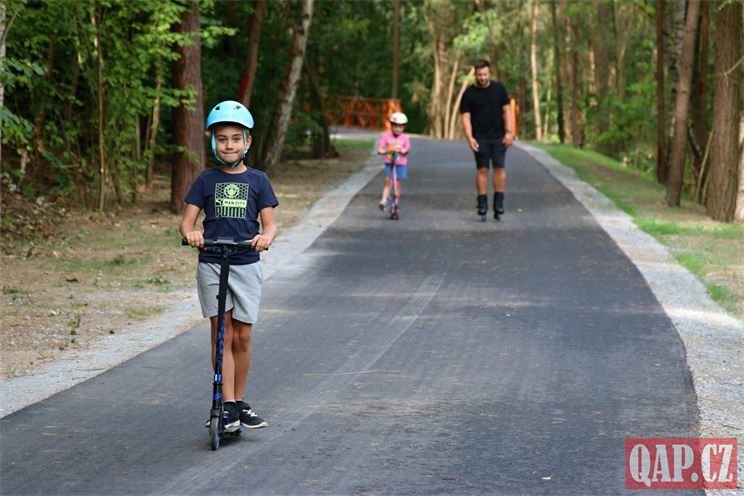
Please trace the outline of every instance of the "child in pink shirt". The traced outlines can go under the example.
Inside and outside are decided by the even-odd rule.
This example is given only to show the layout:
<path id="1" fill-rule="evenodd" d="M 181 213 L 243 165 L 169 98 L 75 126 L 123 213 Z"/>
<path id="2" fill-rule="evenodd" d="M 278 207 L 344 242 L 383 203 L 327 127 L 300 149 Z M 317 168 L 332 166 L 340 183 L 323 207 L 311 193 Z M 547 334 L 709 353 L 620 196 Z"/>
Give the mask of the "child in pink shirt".
<path id="1" fill-rule="evenodd" d="M 391 189 L 393 185 L 393 167 L 396 166 L 396 178 L 398 181 L 407 179 L 407 156 L 411 147 L 409 137 L 404 132 L 404 128 L 408 120 L 405 114 L 401 112 L 395 112 L 390 116 L 391 127 L 391 131 L 384 132 L 377 142 L 377 152 L 382 155 L 386 155 L 385 162 L 385 181 L 379 206 L 381 210 L 385 209 L 387 204 Z M 401 191 L 400 183 L 397 183 L 397 196 L 400 197 Z M 393 157 L 395 153 L 395 163 L 393 163 Z"/>

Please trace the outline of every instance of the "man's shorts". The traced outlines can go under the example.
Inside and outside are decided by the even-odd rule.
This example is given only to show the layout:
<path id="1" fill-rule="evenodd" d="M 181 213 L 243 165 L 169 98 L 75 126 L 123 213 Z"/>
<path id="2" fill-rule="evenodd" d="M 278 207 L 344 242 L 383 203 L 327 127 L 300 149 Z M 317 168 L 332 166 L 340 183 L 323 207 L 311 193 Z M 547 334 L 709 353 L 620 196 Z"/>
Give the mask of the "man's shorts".
<path id="1" fill-rule="evenodd" d="M 504 145 L 502 138 L 496 139 L 476 139 L 479 146 L 479 151 L 474 153 L 477 168 L 489 168 L 491 161 L 491 166 L 494 168 L 505 168 L 505 157 L 507 149 Z"/>
<path id="2" fill-rule="evenodd" d="M 407 165 L 396 165 L 396 175 L 398 180 L 403 180 L 407 179 Z M 385 164 L 385 176 L 393 179 L 393 170 L 391 164 Z"/>
<path id="3" fill-rule="evenodd" d="M 244 323 L 253 324 L 257 321 L 263 278 L 263 274 L 260 262 L 242 265 L 231 265 L 228 282 L 228 289 L 226 297 L 226 311 L 233 310 L 232 314 L 233 318 Z M 203 317 L 207 318 L 218 316 L 218 303 L 217 299 L 219 286 L 220 263 L 199 263 L 197 269 L 197 280 L 198 294 Z"/>

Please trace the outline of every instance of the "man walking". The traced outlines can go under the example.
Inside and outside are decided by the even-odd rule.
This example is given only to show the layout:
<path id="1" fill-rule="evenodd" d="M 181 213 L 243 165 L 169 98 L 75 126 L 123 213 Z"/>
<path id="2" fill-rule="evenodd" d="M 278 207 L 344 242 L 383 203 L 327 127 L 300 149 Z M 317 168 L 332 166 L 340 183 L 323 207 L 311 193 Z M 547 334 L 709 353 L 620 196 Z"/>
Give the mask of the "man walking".
<path id="1" fill-rule="evenodd" d="M 494 193 L 493 201 L 494 217 L 497 221 L 504 212 L 504 196 L 506 181 L 505 159 L 506 151 L 514 142 L 514 123 L 508 94 L 504 86 L 499 82 L 490 79 L 490 65 L 488 61 L 481 59 L 474 63 L 476 82 L 466 89 L 461 99 L 460 106 L 462 124 L 469 146 L 473 150 L 477 168 L 476 181 L 478 213 L 484 220 L 487 212 L 489 164 L 494 168 L 492 180 Z"/>

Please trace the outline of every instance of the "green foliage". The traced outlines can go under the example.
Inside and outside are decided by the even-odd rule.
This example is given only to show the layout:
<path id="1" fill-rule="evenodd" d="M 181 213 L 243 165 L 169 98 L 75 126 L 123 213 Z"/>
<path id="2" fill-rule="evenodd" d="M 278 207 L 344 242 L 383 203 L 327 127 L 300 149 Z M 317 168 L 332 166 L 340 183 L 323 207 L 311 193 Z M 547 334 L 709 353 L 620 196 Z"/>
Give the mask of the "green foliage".
<path id="1" fill-rule="evenodd" d="M 162 2 L 107 0 L 80 2 L 50 0 L 27 5 L 18 15 L 6 41 L 10 71 L 6 71 L 7 87 L 13 90 L 6 95 L 3 123 L 3 142 L 15 144 L 18 156 L 22 145 L 31 156 L 25 172 L 10 159 L 11 176 L 38 185 L 38 191 L 66 194 L 74 190 L 83 205 L 93 205 L 97 194 L 88 184 L 97 180 L 99 166 L 97 128 L 99 120 L 98 87 L 103 88 L 103 133 L 111 188 L 107 195 L 115 194 L 118 201 L 141 181 L 146 155 L 144 135 L 155 99 L 159 96 L 162 106 L 172 106 L 185 99 L 193 99 L 193 92 L 187 93 L 170 91 L 167 83 L 158 87 L 155 75 L 176 57 L 172 45 L 190 42 L 185 37 L 174 34 L 171 29 L 184 9 L 183 2 Z M 102 74 L 99 78 L 99 59 L 102 59 Z M 46 174 L 50 166 L 55 174 Z"/>

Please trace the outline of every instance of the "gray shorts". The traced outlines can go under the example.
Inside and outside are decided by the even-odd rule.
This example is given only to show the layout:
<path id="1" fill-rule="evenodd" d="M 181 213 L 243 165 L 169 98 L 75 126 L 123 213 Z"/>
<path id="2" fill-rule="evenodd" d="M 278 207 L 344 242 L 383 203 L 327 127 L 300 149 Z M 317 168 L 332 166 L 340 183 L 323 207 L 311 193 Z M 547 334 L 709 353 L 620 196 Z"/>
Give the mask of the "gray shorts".
<path id="1" fill-rule="evenodd" d="M 228 282 L 228 289 L 226 297 L 226 311 L 233 310 L 232 316 L 236 320 L 250 324 L 257 322 L 263 274 L 260 262 L 243 265 L 231 265 Z M 217 316 L 218 312 L 218 297 L 220 265 L 216 263 L 199 263 L 197 269 L 197 280 L 198 294 L 203 317 L 207 318 Z"/>

